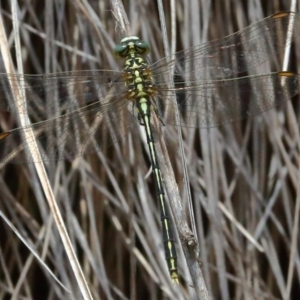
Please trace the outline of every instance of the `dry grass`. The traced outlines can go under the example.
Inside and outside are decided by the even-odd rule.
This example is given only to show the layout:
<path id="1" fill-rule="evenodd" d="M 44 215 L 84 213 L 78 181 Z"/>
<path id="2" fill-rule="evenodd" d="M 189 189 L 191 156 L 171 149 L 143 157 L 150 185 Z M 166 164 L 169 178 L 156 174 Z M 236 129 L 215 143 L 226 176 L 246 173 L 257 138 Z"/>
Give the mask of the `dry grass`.
<path id="1" fill-rule="evenodd" d="M 298 299 L 300 282 L 298 223 L 297 214 L 300 197 L 299 144 L 299 105 L 296 99 L 279 109 L 275 109 L 249 120 L 207 130 L 183 129 L 183 143 L 199 249 L 199 258 L 207 288 L 213 299 Z M 146 142 L 134 131 L 114 147 L 104 148 L 101 153 L 78 158 L 71 162 L 61 161 L 46 165 L 47 173 L 77 256 L 94 299 L 197 299 L 194 287 L 196 279 L 191 277 L 178 239 L 177 243 L 179 267 L 182 284 L 177 288 L 170 283 L 165 263 L 161 237 L 160 218 L 152 176 L 146 176 L 150 168 Z M 34 168 L 33 164 L 18 165 L 1 165 L 0 209 L 39 254 L 72 294 L 66 293 L 38 262 L 7 225 L 1 221 L 0 263 L 0 299 L 82 299 L 81 294 Z M 113 46 L 120 40 L 120 29 L 108 0 L 43 1 L 19 0 L 20 35 L 24 73 L 36 74 L 51 73 L 75 70 L 106 69 L 118 70 L 120 66 L 112 55 Z M 211 1 L 183 1 L 176 1 L 176 24 L 172 24 L 170 2 L 164 1 L 166 28 L 172 46 L 179 50 L 200 44 L 205 41 L 225 36 L 267 16 L 282 10 L 290 10 L 285 1 L 262 1 L 261 6 L 255 1 Z M 131 33 L 149 41 L 152 48 L 150 58 L 153 62 L 165 56 L 163 38 L 156 1 L 126 1 L 125 7 L 130 23 Z M 184 175 L 177 134 L 171 126 L 166 126 L 164 134 L 170 159 L 182 199 L 184 210 L 188 212 L 187 192 L 183 182 Z M 3 1 L 0 6 L 11 54 L 15 58 L 15 47 L 12 29 L 11 7 Z M 1 114 L 1 126 L 4 131 L 18 126 L 15 117 Z M 298 70 L 298 52 L 293 48 L 291 53 L 293 72 Z M 172 180 L 164 169 L 164 181 Z M 252 237 L 259 246 L 255 247 L 246 234 Z M 0 71 L 5 72 L 4 65 L 0 59 Z M 178 39 L 174 44 L 173 34 Z"/>

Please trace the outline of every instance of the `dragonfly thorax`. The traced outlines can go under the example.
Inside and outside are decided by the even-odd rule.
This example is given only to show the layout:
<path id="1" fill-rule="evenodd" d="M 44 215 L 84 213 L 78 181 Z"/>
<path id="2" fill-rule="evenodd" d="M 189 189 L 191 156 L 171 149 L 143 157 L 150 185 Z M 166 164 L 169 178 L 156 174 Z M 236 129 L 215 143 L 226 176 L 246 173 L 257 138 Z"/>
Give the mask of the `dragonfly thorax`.
<path id="1" fill-rule="evenodd" d="M 142 97 L 147 97 L 152 96 L 155 92 L 153 85 L 153 79 L 152 72 L 146 61 L 146 55 L 150 50 L 150 45 L 136 37 L 133 36 L 122 39 L 120 43 L 116 46 L 114 50 L 116 56 L 125 60 L 124 71 L 124 81 L 128 89 L 127 98 L 133 101 L 138 101 Z"/>

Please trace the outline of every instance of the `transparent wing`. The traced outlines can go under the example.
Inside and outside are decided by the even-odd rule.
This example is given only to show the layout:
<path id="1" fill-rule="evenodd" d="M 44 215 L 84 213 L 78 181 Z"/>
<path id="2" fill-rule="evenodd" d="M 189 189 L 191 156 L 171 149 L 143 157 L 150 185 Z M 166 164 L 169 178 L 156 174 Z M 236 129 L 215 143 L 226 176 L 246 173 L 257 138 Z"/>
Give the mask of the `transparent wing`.
<path id="1" fill-rule="evenodd" d="M 158 111 L 165 124 L 169 124 L 189 127 L 208 128 L 218 126 L 244 118 L 251 117 L 275 107 L 289 100 L 299 93 L 300 81 L 300 75 L 289 72 L 279 72 L 260 75 L 250 76 L 224 80 L 208 80 L 200 82 L 196 81 L 190 82 L 188 87 L 180 87 L 177 85 L 173 91 L 164 88 L 160 85 L 159 95 L 156 100 Z M 180 124 L 176 124 L 175 118 L 174 95 L 178 105 L 180 117 Z"/>
<path id="2" fill-rule="evenodd" d="M 211 127 L 255 115 L 282 103 L 298 93 L 299 87 L 299 75 L 284 72 L 244 77 L 242 75 L 255 73 L 259 67 L 267 63 L 270 68 L 280 69 L 279 58 L 284 53 L 287 37 L 291 33 L 288 26 L 290 18 L 294 18 L 293 35 L 298 36 L 300 29 L 300 16 L 294 13 L 281 13 L 265 19 L 223 39 L 185 50 L 176 54 L 176 59 L 170 61 L 165 58 L 152 65 L 157 93 L 156 97 L 157 108 L 166 124 L 176 124 L 173 95 L 179 105 L 180 115 L 180 125 L 192 127 Z M 20 112 L 21 106 L 12 101 L 16 90 L 24 89 L 26 97 L 21 95 L 19 99 L 25 103 L 32 122 L 38 122 L 30 127 L 37 138 L 43 161 L 48 161 L 66 158 L 71 158 L 103 149 L 121 139 L 132 124 L 133 119 L 129 111 L 125 85 L 122 79 L 122 72 L 95 70 L 36 76 L 0 74 L 0 110 Z M 16 129 L 0 135 L 0 161 L 5 162 L 12 158 L 14 162 L 27 161 L 19 154 L 21 148 L 28 148 L 22 142 L 22 135 L 30 129 L 25 127 Z M 168 73 L 175 66 L 175 88 L 170 91 Z M 26 143 L 34 144 L 29 138 Z"/>
<path id="3" fill-rule="evenodd" d="M 225 79 L 274 71 L 281 71 L 282 59 L 285 49 L 293 40 L 288 37 L 298 37 L 300 33 L 300 15 L 296 13 L 282 12 L 266 18 L 245 28 L 240 31 L 221 39 L 213 41 L 191 48 L 182 51 L 175 54 L 175 60 L 167 57 L 153 64 L 152 67 L 154 74 L 154 78 L 156 82 L 169 82 L 169 78 L 166 76 L 171 69 L 175 69 L 174 81 L 185 81 L 185 85 L 188 86 L 190 81 L 198 80 L 196 81 L 215 79 Z M 290 19 L 294 21 L 292 29 L 289 26 Z"/>
<path id="4" fill-rule="evenodd" d="M 132 105 L 126 101 L 120 101 L 119 96 L 124 99 L 125 95 L 119 94 L 117 98 L 113 97 L 104 105 L 99 102 L 93 104 L 66 114 L 56 118 L 34 124 L 27 127 L 22 127 L 0 134 L 0 162 L 3 163 L 11 162 L 15 163 L 32 162 L 36 162 L 40 160 L 33 157 L 29 154 L 26 159 L 25 154 L 28 150 L 28 146 L 33 147 L 33 152 L 39 150 L 41 156 L 41 160 L 47 162 L 65 159 L 70 159 L 87 154 L 97 152 L 101 149 L 105 149 L 123 138 L 126 134 L 135 120 L 131 113 Z M 30 136 L 26 139 L 22 138 L 32 130 L 34 137 Z M 36 140 L 38 149 L 34 148 L 34 140 Z"/>
<path id="5" fill-rule="evenodd" d="M 125 92 L 125 87 L 122 81 L 122 72 L 107 71 L 101 70 L 95 70 L 91 71 L 84 71 L 39 75 L 28 75 L 0 74 L 0 110 L 9 111 L 13 113 L 22 113 L 20 102 L 25 103 L 28 114 L 32 117 L 34 122 L 49 119 L 84 106 L 107 99 L 114 93 L 118 93 L 121 95 Z M 19 103 L 15 101 L 17 93 L 20 95 Z M 23 93 L 18 93 L 22 88 Z"/>

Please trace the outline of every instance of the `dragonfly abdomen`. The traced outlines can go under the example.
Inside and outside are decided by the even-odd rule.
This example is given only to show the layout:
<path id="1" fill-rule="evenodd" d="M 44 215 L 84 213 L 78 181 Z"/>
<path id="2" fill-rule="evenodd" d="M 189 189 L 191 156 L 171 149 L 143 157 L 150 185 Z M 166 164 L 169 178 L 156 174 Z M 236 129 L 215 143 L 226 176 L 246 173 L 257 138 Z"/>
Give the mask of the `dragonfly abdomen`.
<path id="1" fill-rule="evenodd" d="M 165 196 L 162 177 L 159 165 L 157 159 L 157 155 L 155 147 L 155 142 L 152 131 L 150 121 L 151 110 L 152 110 L 151 100 L 143 97 L 138 100 L 137 107 L 138 112 L 146 131 L 147 142 L 149 150 L 152 169 L 155 178 L 155 182 L 161 213 L 161 217 L 163 237 L 164 246 L 165 252 L 165 256 L 172 281 L 175 283 L 178 283 L 177 261 L 177 257 L 175 245 L 167 206 Z"/>

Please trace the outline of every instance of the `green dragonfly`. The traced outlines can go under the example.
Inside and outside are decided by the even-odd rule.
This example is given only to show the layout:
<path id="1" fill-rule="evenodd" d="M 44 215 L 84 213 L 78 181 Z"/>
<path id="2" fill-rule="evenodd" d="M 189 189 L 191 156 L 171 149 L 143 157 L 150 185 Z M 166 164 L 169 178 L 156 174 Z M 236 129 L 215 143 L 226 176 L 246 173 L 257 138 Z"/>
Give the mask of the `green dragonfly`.
<path id="1" fill-rule="evenodd" d="M 202 128 L 210 128 L 255 115 L 284 103 L 299 93 L 299 74 L 281 71 L 282 58 L 286 49 L 300 33 L 300 14 L 283 12 L 271 16 L 227 37 L 178 52 L 172 57 L 166 57 L 151 65 L 147 64 L 146 57 L 151 45 L 137 37 L 125 37 L 114 49 L 115 55 L 124 61 L 124 69 L 120 71 L 103 70 L 81 71 L 41 75 L 22 75 L 0 74 L 0 110 L 22 115 L 24 111 L 24 103 L 32 124 L 24 127 L 20 127 L 0 134 L 0 163 L 12 163 L 37 162 L 35 156 L 31 156 L 28 149 L 29 144 L 37 142 L 41 160 L 48 163 L 54 160 L 69 159 L 99 151 L 121 140 L 138 123 L 145 128 L 150 157 L 162 216 L 162 226 L 166 258 L 170 274 L 173 282 L 178 282 L 177 257 L 165 197 L 162 177 L 157 158 L 151 124 L 152 115 L 158 116 L 162 124 Z M 30 130 L 35 134 L 24 139 L 24 135 Z M 261 69 L 276 71 L 260 75 Z M 17 93 L 20 102 L 13 102 Z"/>

